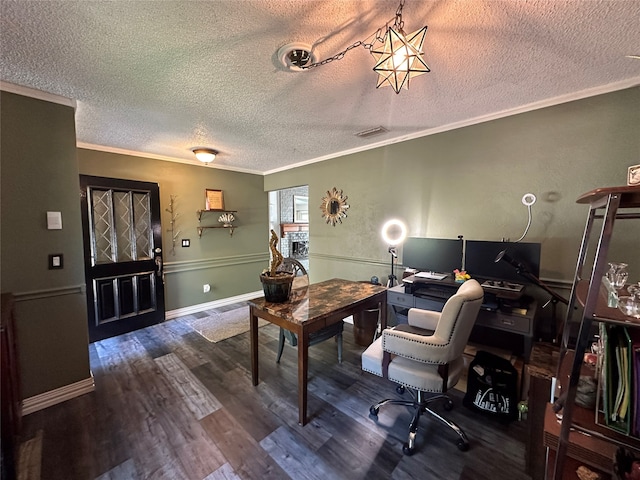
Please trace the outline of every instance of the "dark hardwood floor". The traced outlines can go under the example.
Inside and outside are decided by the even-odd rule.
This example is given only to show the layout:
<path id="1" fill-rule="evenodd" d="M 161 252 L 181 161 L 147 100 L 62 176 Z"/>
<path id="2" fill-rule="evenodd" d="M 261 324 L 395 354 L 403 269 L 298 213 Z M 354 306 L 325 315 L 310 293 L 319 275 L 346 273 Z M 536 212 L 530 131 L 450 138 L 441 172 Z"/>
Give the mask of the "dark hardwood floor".
<path id="1" fill-rule="evenodd" d="M 506 425 L 478 416 L 461 405 L 462 393 L 454 393 L 455 408 L 450 413 L 436 407 L 465 430 L 472 444 L 469 452 L 460 452 L 455 445 L 456 436 L 434 420 L 422 418 L 416 453 L 410 457 L 401 454 L 411 416 L 405 407 L 382 408 L 377 422 L 368 416 L 369 406 L 377 400 L 397 396 L 393 383 L 360 371 L 360 355 L 364 348 L 354 344 L 351 326 L 345 325 L 343 363 L 338 365 L 336 344 L 332 339 L 310 348 L 309 395 L 310 423 L 304 427 L 297 425 L 297 356 L 295 348 L 287 345 L 280 365 L 275 363 L 278 328 L 270 324 L 259 330 L 261 383 L 256 387 L 251 385 L 249 332 L 215 343 L 209 342 L 177 319 L 90 345 L 91 365 L 96 385 L 96 391 L 24 417 L 22 437 L 29 459 L 20 471 L 20 479 L 117 479 L 350 479 L 424 479 L 507 480 L 531 478 L 524 472 L 525 421 Z"/>

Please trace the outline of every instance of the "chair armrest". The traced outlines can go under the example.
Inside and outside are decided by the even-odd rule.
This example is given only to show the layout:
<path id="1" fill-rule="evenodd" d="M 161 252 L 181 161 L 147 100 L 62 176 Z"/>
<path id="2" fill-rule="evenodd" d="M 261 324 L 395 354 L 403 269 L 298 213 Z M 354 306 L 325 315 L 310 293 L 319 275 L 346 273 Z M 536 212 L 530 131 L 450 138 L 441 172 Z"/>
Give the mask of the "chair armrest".
<path id="1" fill-rule="evenodd" d="M 408 321 L 409 325 L 417 327 L 424 329 L 431 330 L 435 331 L 436 327 L 441 315 L 441 312 L 426 310 L 415 308 L 411 308 L 408 312 Z"/>
<path id="2" fill-rule="evenodd" d="M 428 331 L 422 334 L 394 329 L 385 329 L 382 333 L 382 346 L 384 351 L 395 355 L 425 363 L 442 364 L 447 363 L 451 360 L 449 350 L 450 343 L 448 339 L 440 337 Z M 416 327 L 411 330 L 418 330 Z"/>

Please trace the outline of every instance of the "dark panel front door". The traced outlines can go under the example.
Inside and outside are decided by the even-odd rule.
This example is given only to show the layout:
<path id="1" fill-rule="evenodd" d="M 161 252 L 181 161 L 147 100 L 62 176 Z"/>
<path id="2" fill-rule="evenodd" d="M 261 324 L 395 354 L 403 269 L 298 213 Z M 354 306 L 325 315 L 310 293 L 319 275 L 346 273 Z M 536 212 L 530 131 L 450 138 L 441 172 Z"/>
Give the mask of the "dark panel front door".
<path id="1" fill-rule="evenodd" d="M 162 263 L 159 186 L 155 183 L 133 181 L 80 175 L 85 267 L 90 342 L 96 341 L 128 332 L 161 322 L 164 318 L 164 289 Z"/>

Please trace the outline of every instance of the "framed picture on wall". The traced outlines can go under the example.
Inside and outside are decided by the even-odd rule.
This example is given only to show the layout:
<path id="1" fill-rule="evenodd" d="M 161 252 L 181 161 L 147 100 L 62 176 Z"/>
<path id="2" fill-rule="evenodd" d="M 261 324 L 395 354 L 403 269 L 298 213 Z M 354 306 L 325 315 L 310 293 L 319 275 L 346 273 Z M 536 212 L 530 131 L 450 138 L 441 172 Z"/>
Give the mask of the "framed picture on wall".
<path id="1" fill-rule="evenodd" d="M 205 206 L 206 210 L 224 210 L 223 190 L 207 189 L 205 191 Z"/>

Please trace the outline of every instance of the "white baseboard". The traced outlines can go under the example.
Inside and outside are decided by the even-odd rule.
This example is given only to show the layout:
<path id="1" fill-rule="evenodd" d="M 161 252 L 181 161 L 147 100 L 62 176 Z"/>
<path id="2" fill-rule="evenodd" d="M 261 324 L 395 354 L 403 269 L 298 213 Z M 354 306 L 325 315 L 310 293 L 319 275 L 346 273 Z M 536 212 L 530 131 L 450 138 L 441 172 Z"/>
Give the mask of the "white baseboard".
<path id="1" fill-rule="evenodd" d="M 205 303 L 185 307 L 165 312 L 165 320 L 168 320 L 182 316 L 188 315 L 210 309 L 250 300 L 263 296 L 263 290 L 252 292 L 236 296 Z"/>
<path id="2" fill-rule="evenodd" d="M 93 375 L 88 378 L 32 397 L 22 400 L 22 415 L 27 415 L 35 412 L 93 391 L 95 390 L 95 385 Z"/>

